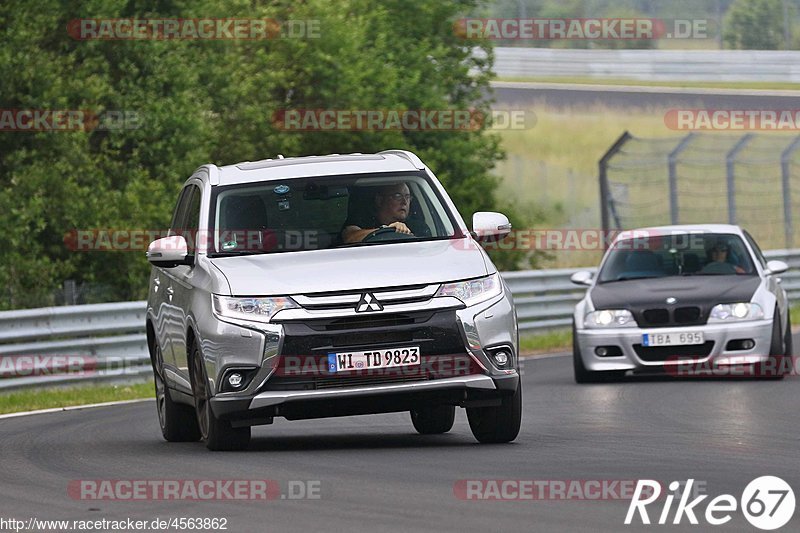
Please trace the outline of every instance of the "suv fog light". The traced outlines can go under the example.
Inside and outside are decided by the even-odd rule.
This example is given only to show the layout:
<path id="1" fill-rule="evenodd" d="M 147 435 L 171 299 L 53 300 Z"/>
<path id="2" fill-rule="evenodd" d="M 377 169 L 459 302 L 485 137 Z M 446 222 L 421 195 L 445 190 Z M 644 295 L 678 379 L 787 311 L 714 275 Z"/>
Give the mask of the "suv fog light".
<path id="1" fill-rule="evenodd" d="M 497 346 L 499 347 L 490 348 L 486 350 L 487 355 L 489 356 L 495 366 L 499 368 L 506 368 L 511 365 L 513 358 L 513 350 L 508 346 Z"/>
<path id="2" fill-rule="evenodd" d="M 257 371 L 256 367 L 252 369 L 242 368 L 233 368 L 226 371 L 220 381 L 220 392 L 236 392 L 245 390 L 249 386 Z"/>
<path id="3" fill-rule="evenodd" d="M 500 366 L 505 366 L 507 363 L 509 358 L 509 354 L 507 352 L 503 351 L 499 351 L 494 354 L 494 356 L 495 362 Z"/>

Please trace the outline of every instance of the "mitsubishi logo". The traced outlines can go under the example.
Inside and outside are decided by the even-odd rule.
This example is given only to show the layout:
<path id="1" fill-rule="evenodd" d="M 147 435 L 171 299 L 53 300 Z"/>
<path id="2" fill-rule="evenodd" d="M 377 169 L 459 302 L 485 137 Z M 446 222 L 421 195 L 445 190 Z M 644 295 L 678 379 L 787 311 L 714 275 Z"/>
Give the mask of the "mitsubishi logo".
<path id="1" fill-rule="evenodd" d="M 369 293 L 363 293 L 356 307 L 356 312 L 360 313 L 365 312 L 378 311 L 382 311 L 383 307 L 373 294 Z"/>

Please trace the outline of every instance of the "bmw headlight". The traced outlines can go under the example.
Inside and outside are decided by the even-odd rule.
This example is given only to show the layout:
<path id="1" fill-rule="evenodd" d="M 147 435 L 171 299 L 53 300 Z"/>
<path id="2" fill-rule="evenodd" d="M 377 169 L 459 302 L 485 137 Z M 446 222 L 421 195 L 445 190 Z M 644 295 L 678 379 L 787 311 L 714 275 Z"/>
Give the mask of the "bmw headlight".
<path id="1" fill-rule="evenodd" d="M 493 298 L 501 294 L 503 290 L 499 272 L 485 277 L 466 281 L 444 284 L 439 289 L 436 294 L 437 297 L 444 296 L 451 296 L 460 300 L 468 306 L 471 306 Z"/>
<path id="2" fill-rule="evenodd" d="M 635 325 L 635 321 L 631 312 L 627 310 L 601 310 L 587 313 L 584 320 L 584 327 L 589 328 L 605 328 L 626 327 Z"/>
<path id="3" fill-rule="evenodd" d="M 764 312 L 760 305 L 753 303 L 733 303 L 729 304 L 720 304 L 713 307 L 710 313 L 708 323 L 720 322 L 739 321 L 758 320 L 764 318 Z"/>
<path id="4" fill-rule="evenodd" d="M 283 309 L 300 307 L 290 298 L 286 297 L 232 297 L 213 295 L 213 308 L 216 316 L 258 322 L 270 322 L 271 318 L 279 311 Z"/>

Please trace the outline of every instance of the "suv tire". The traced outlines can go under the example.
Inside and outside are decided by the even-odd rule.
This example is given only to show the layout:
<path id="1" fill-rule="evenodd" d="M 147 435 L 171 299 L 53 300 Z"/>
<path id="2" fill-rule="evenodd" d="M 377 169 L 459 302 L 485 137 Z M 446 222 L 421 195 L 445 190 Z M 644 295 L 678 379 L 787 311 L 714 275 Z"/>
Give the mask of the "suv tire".
<path id="1" fill-rule="evenodd" d="M 201 437 L 207 448 L 213 451 L 223 451 L 244 450 L 248 445 L 251 438 L 251 427 L 234 428 L 229 421 L 217 419 L 213 413 L 209 401 L 212 396 L 208 386 L 208 381 L 202 356 L 195 342 L 192 348 L 191 360 L 192 364 L 191 381 L 195 404 L 196 415 Z"/>
<path id="2" fill-rule="evenodd" d="M 512 441 L 517 437 L 521 426 L 522 412 L 522 384 L 520 380 L 513 395 L 501 399 L 501 405 L 496 407 L 479 407 L 466 409 L 470 427 L 475 438 L 482 443 L 504 443 Z"/>
<path id="3" fill-rule="evenodd" d="M 445 433 L 451 430 L 454 424 L 455 414 L 455 406 L 449 405 L 434 405 L 412 410 L 410 412 L 413 425 L 417 432 L 424 435 Z"/>

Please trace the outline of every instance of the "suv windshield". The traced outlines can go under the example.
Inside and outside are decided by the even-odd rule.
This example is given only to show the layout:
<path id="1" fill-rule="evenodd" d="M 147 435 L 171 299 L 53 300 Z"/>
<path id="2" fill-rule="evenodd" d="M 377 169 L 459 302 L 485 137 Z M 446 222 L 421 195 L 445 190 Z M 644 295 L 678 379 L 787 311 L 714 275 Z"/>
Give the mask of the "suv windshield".
<path id="1" fill-rule="evenodd" d="M 327 249 L 339 246 L 353 246 L 455 237 L 456 226 L 439 196 L 424 176 L 412 174 L 384 174 L 299 178 L 217 187 L 212 196 L 209 225 L 211 240 L 209 254 L 218 256 Z M 381 227 L 400 221 L 410 233 L 403 233 L 392 227 Z"/>
<path id="2" fill-rule="evenodd" d="M 752 260 L 741 238 L 737 235 L 708 233 L 686 233 L 684 234 L 645 236 L 617 241 L 611 249 L 597 279 L 601 283 L 634 279 L 697 275 L 752 275 L 756 273 Z"/>

